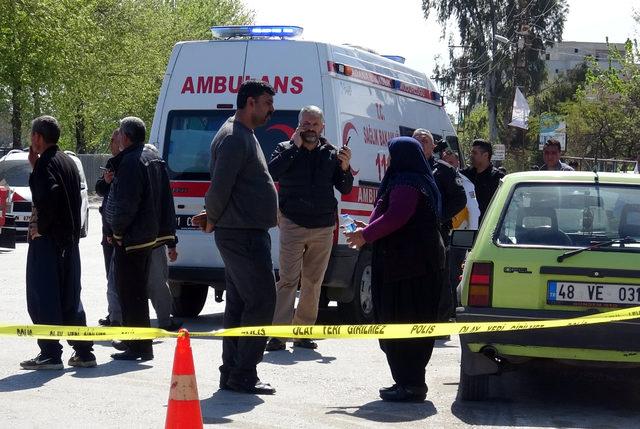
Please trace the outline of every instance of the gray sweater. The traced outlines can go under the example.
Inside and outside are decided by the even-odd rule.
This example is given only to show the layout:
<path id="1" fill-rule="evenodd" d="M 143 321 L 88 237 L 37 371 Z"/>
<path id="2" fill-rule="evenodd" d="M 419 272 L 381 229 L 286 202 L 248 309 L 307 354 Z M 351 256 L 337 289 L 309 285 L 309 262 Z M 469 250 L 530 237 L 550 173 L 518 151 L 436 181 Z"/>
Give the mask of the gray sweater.
<path id="1" fill-rule="evenodd" d="M 223 125 L 214 137 L 211 146 L 211 160 L 210 164 L 211 184 L 205 196 L 205 201 L 208 220 L 216 227 L 266 230 L 277 225 L 277 195 L 274 183 L 269 173 L 264 155 L 254 132 L 231 116 Z"/>

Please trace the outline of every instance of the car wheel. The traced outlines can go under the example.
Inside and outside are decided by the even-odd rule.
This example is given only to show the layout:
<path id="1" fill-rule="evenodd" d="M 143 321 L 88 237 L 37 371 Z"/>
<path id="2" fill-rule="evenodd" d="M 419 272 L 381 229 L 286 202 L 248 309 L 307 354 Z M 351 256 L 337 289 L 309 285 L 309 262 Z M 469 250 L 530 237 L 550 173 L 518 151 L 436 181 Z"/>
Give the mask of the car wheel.
<path id="1" fill-rule="evenodd" d="M 460 373 L 460 378 L 458 390 L 458 399 L 465 401 L 481 401 L 487 398 L 489 393 L 489 374 L 476 375 L 472 376 L 465 373 L 461 364 Z"/>
<path id="2" fill-rule="evenodd" d="M 339 302 L 338 306 L 342 316 L 343 320 L 358 323 L 373 323 L 373 306 L 371 285 L 372 273 L 371 257 L 372 255 L 370 249 L 365 248 L 360 252 L 354 273 L 352 286 L 354 289 L 353 301 L 349 302 Z"/>
<path id="3" fill-rule="evenodd" d="M 173 299 L 173 309 L 172 314 L 177 317 L 185 317 L 190 318 L 197 317 L 202 310 L 205 304 L 208 292 L 209 286 L 205 284 L 174 282 L 170 281 L 169 286 Z"/>
<path id="4" fill-rule="evenodd" d="M 80 235 L 81 238 L 87 237 L 88 233 L 89 214 L 89 210 L 87 208 L 85 219 L 85 221 L 82 227 Z"/>

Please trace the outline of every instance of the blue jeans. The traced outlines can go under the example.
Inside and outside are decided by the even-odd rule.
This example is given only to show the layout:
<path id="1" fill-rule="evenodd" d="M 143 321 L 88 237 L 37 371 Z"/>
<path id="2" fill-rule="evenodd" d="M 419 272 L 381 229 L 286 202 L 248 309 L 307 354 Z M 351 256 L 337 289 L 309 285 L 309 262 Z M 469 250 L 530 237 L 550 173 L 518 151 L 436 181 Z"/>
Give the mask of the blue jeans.
<path id="1" fill-rule="evenodd" d="M 86 316 L 80 299 L 81 289 L 80 276 L 81 272 L 80 257 L 77 243 L 62 247 L 49 237 L 42 236 L 30 241 L 27 258 L 26 279 L 27 307 L 30 316 L 34 324 L 86 326 Z M 61 357 L 62 347 L 58 340 L 45 340 L 39 339 L 38 344 L 43 355 L 56 359 Z M 93 341 L 68 341 L 78 354 L 83 354 L 93 350 Z"/>

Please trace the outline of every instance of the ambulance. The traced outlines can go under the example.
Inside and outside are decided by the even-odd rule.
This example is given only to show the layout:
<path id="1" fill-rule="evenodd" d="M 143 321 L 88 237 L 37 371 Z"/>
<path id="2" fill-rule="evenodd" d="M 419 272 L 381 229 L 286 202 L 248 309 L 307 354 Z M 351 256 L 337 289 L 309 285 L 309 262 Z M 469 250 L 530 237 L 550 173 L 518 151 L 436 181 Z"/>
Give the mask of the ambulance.
<path id="1" fill-rule="evenodd" d="M 213 40 L 180 42 L 174 46 L 164 77 L 150 134 L 150 142 L 158 147 L 168 167 L 175 202 L 179 258 L 170 264 L 169 275 L 175 316 L 196 317 L 203 308 L 209 287 L 224 290 L 224 266 L 211 234 L 204 234 L 191 224 L 192 217 L 204 208 L 204 196 L 210 184 L 209 167 L 211 141 L 221 125 L 234 114 L 237 92 L 243 80 L 251 78 L 267 81 L 275 88 L 274 106 L 276 110 L 268 124 L 254 131 L 268 161 L 278 143 L 289 139 L 297 126 L 299 109 L 307 105 L 317 105 L 324 111 L 326 124 L 324 135 L 334 146 L 347 145 L 352 151 L 351 169 L 355 179 L 352 192 L 347 195 L 336 194 L 339 215 L 348 215 L 355 219 L 367 221 L 372 211 L 379 184 L 389 164 L 387 141 L 398 136 L 410 136 L 416 128 L 428 128 L 437 139 L 446 138 L 453 150 L 458 150 L 458 142 L 441 95 L 425 74 L 405 66 L 402 58 L 382 56 L 360 47 L 301 40 L 302 28 L 291 26 L 231 26 L 212 28 Z M 372 319 L 371 278 L 371 251 L 368 247 L 358 251 L 348 248 L 343 235 L 336 229 L 331 257 L 323 284 L 322 305 L 335 300 L 346 321 L 366 322 Z M 279 248 L 278 228 L 270 230 L 272 241 L 272 258 L 277 276 Z"/>

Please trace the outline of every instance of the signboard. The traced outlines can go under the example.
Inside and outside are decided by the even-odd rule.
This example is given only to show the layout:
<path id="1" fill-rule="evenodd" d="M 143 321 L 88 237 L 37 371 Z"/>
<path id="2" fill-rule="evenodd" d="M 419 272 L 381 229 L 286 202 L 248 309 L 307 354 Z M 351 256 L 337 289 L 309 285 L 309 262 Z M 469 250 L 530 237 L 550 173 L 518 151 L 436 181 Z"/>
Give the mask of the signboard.
<path id="1" fill-rule="evenodd" d="M 551 114 L 542 114 L 540 117 L 539 147 L 541 151 L 544 145 L 549 139 L 554 138 L 560 142 L 562 151 L 566 151 L 566 123 L 562 116 Z"/>
<path id="2" fill-rule="evenodd" d="M 505 160 L 506 152 L 506 148 L 504 144 L 494 144 L 493 147 L 493 151 L 492 160 L 499 161 L 503 161 Z"/>

